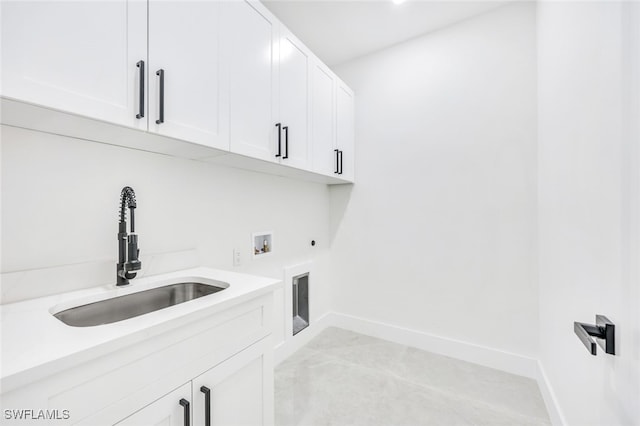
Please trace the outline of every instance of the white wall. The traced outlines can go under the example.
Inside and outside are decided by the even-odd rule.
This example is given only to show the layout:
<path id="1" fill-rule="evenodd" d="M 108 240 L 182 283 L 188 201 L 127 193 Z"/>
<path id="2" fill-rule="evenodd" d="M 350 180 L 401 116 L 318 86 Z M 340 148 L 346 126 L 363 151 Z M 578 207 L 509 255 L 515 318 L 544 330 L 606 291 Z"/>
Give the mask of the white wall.
<path id="1" fill-rule="evenodd" d="M 148 255 L 193 250 L 198 256 L 192 263 L 279 278 L 283 278 L 283 268 L 309 260 L 315 261 L 311 292 L 312 314 L 316 317 L 328 311 L 327 252 L 329 245 L 329 194 L 327 186 L 288 179 L 156 154 L 4 126 L 2 132 L 2 243 L 3 303 L 91 286 L 115 283 L 116 241 L 120 189 L 126 185 L 133 186 L 137 196 L 136 223 L 144 270 L 158 262 L 173 263 L 153 266 L 157 271 L 188 266 L 179 256 L 154 257 L 152 263 Z M 24 282 L 19 271 L 55 267 L 74 264 L 82 273 L 68 273 L 61 281 Z M 251 232 L 273 230 L 275 251 L 263 258 L 251 259 Z M 242 249 L 243 266 L 234 268 L 232 253 L 234 248 Z M 317 243 L 314 248 L 309 244 L 313 238 Z"/>
<path id="2" fill-rule="evenodd" d="M 356 186 L 332 188 L 332 263 L 335 274 L 334 310 L 349 315 L 528 357 L 537 356 L 538 298 L 535 276 L 536 152 L 536 61 L 535 4 L 521 3 L 499 9 L 337 67 L 336 71 L 356 92 Z"/>
<path id="3" fill-rule="evenodd" d="M 539 140 L 540 359 L 547 380 L 568 425 L 625 425 L 640 424 L 640 346 L 639 219 L 640 181 L 638 177 L 640 121 L 640 4 L 612 2 L 541 2 L 539 8 Z M 613 357 L 600 350 L 596 357 L 590 356 L 573 331 L 573 320 L 594 324 L 595 314 L 604 314 L 616 324 L 617 354 Z"/>

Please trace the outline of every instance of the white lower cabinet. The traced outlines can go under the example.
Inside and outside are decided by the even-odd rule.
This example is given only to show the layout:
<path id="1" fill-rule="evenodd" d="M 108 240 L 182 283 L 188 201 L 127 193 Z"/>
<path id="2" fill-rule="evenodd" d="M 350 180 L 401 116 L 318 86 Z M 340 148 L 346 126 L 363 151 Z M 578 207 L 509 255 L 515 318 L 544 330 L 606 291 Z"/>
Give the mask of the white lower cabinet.
<path id="1" fill-rule="evenodd" d="M 26 408 L 55 410 L 65 417 L 55 421 L 55 425 L 112 426 L 181 425 L 198 426 L 214 425 L 225 426 L 256 425 L 273 426 L 273 346 L 271 336 L 273 328 L 273 294 L 269 292 L 214 313 L 200 312 L 189 319 L 176 319 L 178 324 L 166 324 L 162 331 L 149 330 L 138 335 L 134 342 L 113 342 L 111 351 L 75 364 L 67 363 L 40 379 L 20 386 L 4 386 L 0 395 L 0 407 L 4 410 Z M 17 418 L 3 419 L 2 424 L 36 425 L 44 422 L 32 417 L 26 420 Z M 79 335 L 86 330 L 68 330 Z M 209 405 L 203 387 L 209 390 Z"/>
<path id="2" fill-rule="evenodd" d="M 264 343 L 260 342 L 203 374 L 192 381 L 193 388 L 193 426 L 260 426 L 273 425 L 273 373 L 271 356 Z"/>
<path id="3" fill-rule="evenodd" d="M 116 424 L 120 426 L 261 426 L 273 425 L 273 384 L 272 361 L 269 348 L 270 339 L 266 339 L 255 344 L 157 400 Z"/>

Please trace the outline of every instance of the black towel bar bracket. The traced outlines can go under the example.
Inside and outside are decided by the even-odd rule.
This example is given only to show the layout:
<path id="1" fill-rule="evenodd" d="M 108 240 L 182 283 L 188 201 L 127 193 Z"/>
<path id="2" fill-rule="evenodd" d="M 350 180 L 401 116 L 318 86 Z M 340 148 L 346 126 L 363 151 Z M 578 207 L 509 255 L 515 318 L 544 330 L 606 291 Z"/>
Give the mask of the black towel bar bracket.
<path id="1" fill-rule="evenodd" d="M 596 315 L 596 324 L 594 325 L 577 322 L 574 322 L 574 332 L 580 339 L 590 353 L 595 356 L 597 354 L 596 349 L 596 342 L 608 354 L 615 355 L 615 325 L 606 317 L 602 315 Z M 593 339 L 594 336 L 596 340 Z"/>

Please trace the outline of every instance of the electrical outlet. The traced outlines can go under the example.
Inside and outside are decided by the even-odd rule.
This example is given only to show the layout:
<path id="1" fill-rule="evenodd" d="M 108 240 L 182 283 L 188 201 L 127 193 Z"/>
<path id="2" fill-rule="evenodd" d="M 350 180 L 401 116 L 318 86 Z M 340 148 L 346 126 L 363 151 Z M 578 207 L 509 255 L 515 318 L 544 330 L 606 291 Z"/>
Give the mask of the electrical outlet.
<path id="1" fill-rule="evenodd" d="M 241 253 L 239 249 L 234 249 L 233 252 L 233 265 L 236 266 L 240 266 L 241 264 Z"/>

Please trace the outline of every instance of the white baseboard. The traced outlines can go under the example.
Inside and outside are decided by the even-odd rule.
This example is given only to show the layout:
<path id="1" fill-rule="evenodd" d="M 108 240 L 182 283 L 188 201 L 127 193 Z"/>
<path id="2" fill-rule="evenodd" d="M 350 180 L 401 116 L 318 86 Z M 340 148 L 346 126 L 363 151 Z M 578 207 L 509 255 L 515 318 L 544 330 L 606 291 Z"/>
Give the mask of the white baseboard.
<path id="1" fill-rule="evenodd" d="M 566 423 L 564 416 L 561 410 L 554 392 L 551 386 L 542 364 L 538 361 L 538 373 L 537 382 L 548 412 L 551 422 L 553 426 L 564 426 Z"/>
<path id="2" fill-rule="evenodd" d="M 538 379 L 538 363 L 536 359 L 512 353 L 431 334 L 339 313 L 332 313 L 331 318 L 332 325 L 360 333 L 439 354 L 531 378 Z"/>

